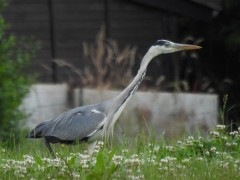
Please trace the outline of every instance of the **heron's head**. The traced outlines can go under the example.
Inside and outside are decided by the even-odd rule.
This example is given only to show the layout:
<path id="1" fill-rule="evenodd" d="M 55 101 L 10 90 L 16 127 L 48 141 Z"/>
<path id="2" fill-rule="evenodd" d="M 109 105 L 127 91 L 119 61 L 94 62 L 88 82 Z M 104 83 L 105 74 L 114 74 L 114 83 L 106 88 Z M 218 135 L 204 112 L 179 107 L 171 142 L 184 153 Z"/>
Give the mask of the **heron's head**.
<path id="1" fill-rule="evenodd" d="M 173 52 L 187 50 L 191 50 L 200 49 L 201 47 L 199 46 L 186 44 L 182 44 L 176 43 L 166 40 L 158 40 L 150 49 L 150 50 L 154 55 L 155 56 L 159 55 L 160 54 L 172 53 Z"/>

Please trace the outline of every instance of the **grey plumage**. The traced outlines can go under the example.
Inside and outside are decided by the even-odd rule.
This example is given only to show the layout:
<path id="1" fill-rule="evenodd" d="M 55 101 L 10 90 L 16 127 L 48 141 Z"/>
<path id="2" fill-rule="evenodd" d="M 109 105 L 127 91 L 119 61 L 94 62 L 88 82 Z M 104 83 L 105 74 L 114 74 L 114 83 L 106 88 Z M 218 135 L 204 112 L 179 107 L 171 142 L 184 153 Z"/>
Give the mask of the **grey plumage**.
<path id="1" fill-rule="evenodd" d="M 55 155 L 49 143 L 54 143 L 75 144 L 78 142 L 85 141 L 90 143 L 96 140 L 96 135 L 98 135 L 98 131 L 102 131 L 104 119 L 107 117 L 105 113 L 109 107 L 110 103 L 107 101 L 103 102 L 103 103 L 85 106 L 75 108 L 65 112 L 57 117 L 50 120 L 42 123 L 35 127 L 27 136 L 27 138 L 40 138 L 44 137 L 45 144 L 48 149 L 55 159 Z"/>
<path id="2" fill-rule="evenodd" d="M 55 157 L 52 149 L 49 143 L 59 143 L 72 144 L 78 141 L 85 141 L 89 143 L 94 142 L 98 139 L 102 137 L 108 137 L 113 130 L 115 123 L 128 102 L 139 86 L 143 79 L 145 75 L 147 67 L 149 63 L 152 59 L 160 54 L 167 53 L 171 53 L 176 51 L 196 49 L 202 48 L 194 45 L 180 44 L 175 43 L 165 40 L 159 40 L 151 47 L 143 58 L 140 67 L 136 76 L 130 84 L 117 96 L 113 98 L 103 102 L 97 104 L 84 106 L 75 108 L 68 111 L 48 121 L 42 123 L 35 127 L 27 136 L 27 138 L 44 138 L 45 144 L 51 154 Z"/>
<path id="3" fill-rule="evenodd" d="M 106 117 L 106 113 L 105 113 L 109 107 L 109 105 L 106 100 L 105 102 L 98 104 L 91 105 L 79 107 L 70 110 L 65 112 L 57 117 L 45 122 L 41 123 L 30 132 L 27 137 L 30 138 L 38 138 L 52 136 L 59 138 L 59 141 L 74 141 L 78 140 L 80 141 L 86 138 L 94 132 L 99 130 L 103 128 L 103 124 L 101 124 Z M 68 129 L 66 132 L 66 128 Z"/>

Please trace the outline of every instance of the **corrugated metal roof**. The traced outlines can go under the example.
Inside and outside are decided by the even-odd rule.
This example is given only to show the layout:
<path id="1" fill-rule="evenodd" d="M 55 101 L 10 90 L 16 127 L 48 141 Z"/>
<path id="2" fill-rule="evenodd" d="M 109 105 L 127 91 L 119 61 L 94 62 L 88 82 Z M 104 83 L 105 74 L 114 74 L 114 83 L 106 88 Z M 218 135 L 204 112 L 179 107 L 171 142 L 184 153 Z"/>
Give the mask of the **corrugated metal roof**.
<path id="1" fill-rule="evenodd" d="M 190 0 L 192 1 L 208 7 L 213 9 L 217 11 L 221 11 L 222 9 L 222 0 Z"/>
<path id="2" fill-rule="evenodd" d="M 183 16 L 192 18 L 203 21 L 208 21 L 214 17 L 220 10 L 221 12 L 221 4 L 222 0 L 128 0 L 142 5 L 157 9 L 160 9 L 169 12 L 182 15 Z"/>

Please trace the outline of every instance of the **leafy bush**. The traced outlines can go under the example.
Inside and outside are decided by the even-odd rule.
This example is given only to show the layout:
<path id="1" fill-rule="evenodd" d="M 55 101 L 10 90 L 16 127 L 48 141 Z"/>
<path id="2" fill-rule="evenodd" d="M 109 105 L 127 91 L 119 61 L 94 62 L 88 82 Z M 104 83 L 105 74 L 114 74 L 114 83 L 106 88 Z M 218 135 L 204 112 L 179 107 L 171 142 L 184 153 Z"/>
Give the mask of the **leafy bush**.
<path id="1" fill-rule="evenodd" d="M 19 130 L 19 121 L 24 118 L 24 113 L 20 111 L 18 107 L 21 103 L 24 96 L 28 93 L 31 81 L 25 72 L 29 64 L 31 57 L 32 59 L 33 52 L 30 52 L 26 46 L 27 46 L 24 39 L 20 40 L 13 35 L 7 35 L 6 31 L 8 27 L 2 15 L 2 12 L 6 5 L 5 1 L 1 1 L 0 4 L 0 141 L 6 141 L 10 137 L 9 134 L 16 134 Z"/>

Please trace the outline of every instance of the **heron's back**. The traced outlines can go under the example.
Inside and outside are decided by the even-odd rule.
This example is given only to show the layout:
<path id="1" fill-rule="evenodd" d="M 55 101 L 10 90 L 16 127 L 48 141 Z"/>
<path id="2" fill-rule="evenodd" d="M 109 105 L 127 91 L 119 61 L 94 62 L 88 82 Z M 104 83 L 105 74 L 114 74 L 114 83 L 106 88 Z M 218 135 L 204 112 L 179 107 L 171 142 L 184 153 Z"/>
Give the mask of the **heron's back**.
<path id="1" fill-rule="evenodd" d="M 109 105 L 107 101 L 102 103 L 93 105 L 84 106 L 72 109 L 63 113 L 55 118 L 48 121 L 42 123 L 37 126 L 31 131 L 27 137 L 30 138 L 53 137 L 55 137 L 61 140 L 70 141 L 74 141 L 77 139 L 81 140 L 93 134 L 98 131 L 98 129 L 102 128 L 104 119 L 106 118 L 107 109 Z"/>

